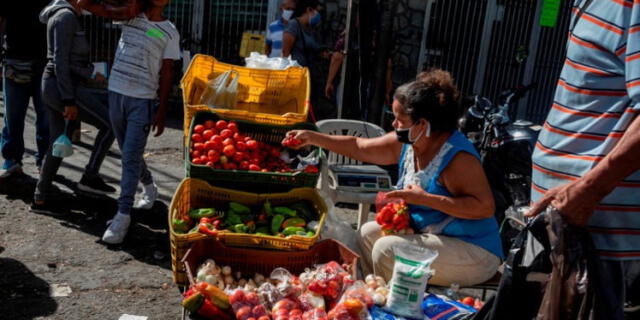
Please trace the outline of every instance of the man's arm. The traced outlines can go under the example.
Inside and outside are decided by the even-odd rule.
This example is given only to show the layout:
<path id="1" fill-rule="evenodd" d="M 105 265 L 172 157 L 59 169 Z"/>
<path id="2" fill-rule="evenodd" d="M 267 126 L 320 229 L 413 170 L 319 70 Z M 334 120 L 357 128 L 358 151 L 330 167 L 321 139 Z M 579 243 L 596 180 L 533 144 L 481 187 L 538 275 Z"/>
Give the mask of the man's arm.
<path id="1" fill-rule="evenodd" d="M 173 68 L 174 60 L 168 59 L 163 59 L 160 74 L 159 101 L 159 108 L 156 113 L 153 124 L 153 128 L 156 132 L 154 136 L 159 136 L 163 133 L 165 124 L 166 117 L 166 113 L 168 108 L 168 99 L 171 91 L 173 76 Z"/>
<path id="2" fill-rule="evenodd" d="M 339 71 L 344 59 L 344 54 L 339 51 L 335 51 L 332 55 L 328 73 L 327 80 L 325 88 L 325 95 L 329 100 L 333 97 L 335 89 L 334 86 L 334 80 Z"/>
<path id="3" fill-rule="evenodd" d="M 582 226 L 586 224 L 594 211 L 603 198 L 611 192 L 620 182 L 640 168 L 640 119 L 637 115 L 616 146 L 592 169 L 579 179 L 559 187 L 547 191 L 541 199 L 533 205 L 527 216 L 533 216 L 539 214 L 550 204 L 560 211 L 570 224 Z"/>

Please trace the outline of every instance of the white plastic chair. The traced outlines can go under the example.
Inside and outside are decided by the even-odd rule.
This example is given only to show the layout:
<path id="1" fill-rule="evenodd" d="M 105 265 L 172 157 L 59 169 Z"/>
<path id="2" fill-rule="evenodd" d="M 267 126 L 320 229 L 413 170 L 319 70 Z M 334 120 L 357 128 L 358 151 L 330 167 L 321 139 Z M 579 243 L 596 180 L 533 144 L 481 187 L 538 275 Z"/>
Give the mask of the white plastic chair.
<path id="1" fill-rule="evenodd" d="M 359 229 L 367 220 L 371 204 L 375 203 L 376 196 L 378 191 L 368 191 L 364 190 L 360 192 L 339 186 L 337 182 L 336 171 L 347 169 L 348 171 L 353 172 L 376 174 L 380 174 L 381 168 L 374 165 L 365 165 L 361 162 L 330 151 L 327 161 L 328 166 L 324 166 L 319 183 L 320 189 L 324 194 L 328 195 L 334 204 L 339 202 L 350 203 L 357 203 L 359 207 L 357 228 Z M 372 138 L 384 135 L 385 131 L 377 125 L 371 123 L 360 121 L 341 119 L 329 119 L 316 122 L 320 132 L 332 135 L 346 135 L 358 137 L 365 137 Z"/>

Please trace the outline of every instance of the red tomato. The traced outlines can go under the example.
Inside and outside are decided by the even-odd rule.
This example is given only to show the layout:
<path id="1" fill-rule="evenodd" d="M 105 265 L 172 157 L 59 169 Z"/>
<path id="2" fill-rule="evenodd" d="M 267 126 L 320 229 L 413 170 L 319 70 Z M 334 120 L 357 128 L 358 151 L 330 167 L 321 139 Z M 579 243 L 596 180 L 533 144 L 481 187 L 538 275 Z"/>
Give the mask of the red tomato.
<path id="1" fill-rule="evenodd" d="M 260 160 L 256 158 L 251 158 L 249 161 L 249 163 L 254 165 L 258 165 L 260 164 Z"/>
<path id="2" fill-rule="evenodd" d="M 242 141 L 237 141 L 235 145 L 237 150 L 239 151 L 243 151 L 247 150 L 247 145 L 246 143 Z"/>
<path id="3" fill-rule="evenodd" d="M 236 151 L 234 146 L 232 145 L 228 145 L 223 148 L 223 153 L 228 157 L 230 157 L 234 155 Z"/>
<path id="4" fill-rule="evenodd" d="M 224 129 L 220 131 L 220 136 L 224 139 L 231 138 L 233 134 L 234 133 L 230 130 L 228 129 Z"/>
<path id="5" fill-rule="evenodd" d="M 206 164 L 206 166 L 213 167 L 214 163 L 210 161 L 209 160 Z"/>
<path id="6" fill-rule="evenodd" d="M 252 138 L 248 136 L 245 136 L 244 139 L 245 142 L 252 140 Z"/>
<path id="7" fill-rule="evenodd" d="M 229 138 L 225 139 L 222 143 L 223 146 L 233 145 L 234 144 L 234 140 L 232 138 Z"/>
<path id="8" fill-rule="evenodd" d="M 241 303 L 245 301 L 245 296 L 244 291 L 240 290 L 236 290 L 233 294 L 229 296 L 229 300 L 230 304 L 236 304 L 234 303 L 239 302 Z"/>
<path id="9" fill-rule="evenodd" d="M 250 164 L 249 166 L 249 170 L 254 171 L 260 171 L 261 169 L 258 165 L 254 164 Z"/>
<path id="10" fill-rule="evenodd" d="M 200 124 L 196 125 L 195 125 L 193 130 L 195 134 L 196 133 L 200 134 L 205 130 L 205 126 L 204 126 Z"/>
<path id="11" fill-rule="evenodd" d="M 202 135 L 198 133 L 193 133 L 191 137 L 191 141 L 195 143 L 202 142 L 203 140 L 203 139 Z"/>
<path id="12" fill-rule="evenodd" d="M 290 317 L 295 316 L 301 316 L 303 313 L 301 309 L 294 309 L 290 311 L 289 315 Z"/>
<path id="13" fill-rule="evenodd" d="M 238 168 L 236 163 L 232 162 L 230 163 L 228 163 L 228 169 L 231 170 L 237 170 Z"/>
<path id="14" fill-rule="evenodd" d="M 194 149 L 196 150 L 200 150 L 200 151 L 204 150 L 204 144 L 202 143 L 195 143 L 193 146 Z"/>
<path id="15" fill-rule="evenodd" d="M 192 161 L 193 164 L 202 164 L 202 162 L 200 158 L 193 158 Z"/>
<path id="16" fill-rule="evenodd" d="M 216 146 L 216 143 L 211 141 L 206 141 L 204 144 L 204 149 L 207 150 L 214 150 Z"/>
<path id="17" fill-rule="evenodd" d="M 214 150 L 210 150 L 208 153 L 208 157 L 209 161 L 213 162 L 214 163 L 218 162 L 220 159 L 220 153 Z"/>
<path id="18" fill-rule="evenodd" d="M 239 163 L 244 160 L 245 153 L 238 151 L 233 155 L 233 159 L 234 161 Z"/>
<path id="19" fill-rule="evenodd" d="M 241 134 L 236 132 L 236 133 L 233 134 L 233 138 L 237 141 L 244 141 L 245 137 L 245 136 Z"/>
<path id="20" fill-rule="evenodd" d="M 215 124 L 213 120 L 207 120 L 206 122 L 205 120 L 204 127 L 207 129 L 211 129 L 215 127 Z"/>
<path id="21" fill-rule="evenodd" d="M 267 169 L 262 169 L 259 171 L 264 172 L 269 172 L 269 170 Z"/>
<path id="22" fill-rule="evenodd" d="M 222 143 L 224 139 L 219 135 L 213 135 L 210 139 L 210 141 L 217 142 L 221 144 L 222 144 Z"/>
<path id="23" fill-rule="evenodd" d="M 244 320 L 248 319 L 251 315 L 251 307 L 247 306 L 242 306 L 244 307 L 239 308 L 237 312 L 236 313 L 236 318 L 239 320 Z M 236 290 L 239 291 L 241 290 Z"/>
<path id="24" fill-rule="evenodd" d="M 219 163 L 215 163 L 213 167 L 215 169 L 221 169 L 221 164 Z"/>
<path id="25" fill-rule="evenodd" d="M 268 317 L 270 316 L 261 316 L 256 320 L 272 320 Z"/>
<path id="26" fill-rule="evenodd" d="M 219 160 L 220 164 L 224 164 L 223 165 L 228 163 L 228 158 L 226 156 L 222 155 L 221 155 Z"/>
<path id="27" fill-rule="evenodd" d="M 218 120 L 215 124 L 215 128 L 220 131 L 226 129 L 228 125 L 226 121 L 224 120 Z"/>
<path id="28" fill-rule="evenodd" d="M 253 292 L 250 292 L 245 294 L 246 302 L 252 305 L 258 305 L 260 304 L 260 300 L 257 294 Z M 266 313 L 266 310 L 265 311 Z"/>
<path id="29" fill-rule="evenodd" d="M 206 142 L 207 141 L 211 139 L 210 138 L 214 135 L 214 131 L 212 130 L 205 130 L 202 134 L 202 136 Z"/>
<path id="30" fill-rule="evenodd" d="M 475 299 L 469 295 L 461 300 L 462 303 L 469 306 L 473 306 L 475 302 Z"/>
<path id="31" fill-rule="evenodd" d="M 249 162 L 247 161 L 241 161 L 239 167 L 239 169 L 244 170 L 249 170 Z"/>
<path id="32" fill-rule="evenodd" d="M 246 143 L 247 148 L 250 150 L 254 150 L 258 149 L 258 145 L 257 141 L 253 140 L 248 140 Z"/>
<path id="33" fill-rule="evenodd" d="M 278 149 L 274 148 L 270 150 L 270 156 L 274 157 L 275 158 L 279 158 L 280 156 L 280 151 Z"/>
<path id="34" fill-rule="evenodd" d="M 194 150 L 191 154 L 192 158 L 199 158 L 201 154 L 201 151 L 199 150 Z"/>
<path id="35" fill-rule="evenodd" d="M 238 128 L 236 123 L 234 121 L 230 121 L 227 126 L 227 128 L 231 130 L 235 133 L 238 132 Z"/>

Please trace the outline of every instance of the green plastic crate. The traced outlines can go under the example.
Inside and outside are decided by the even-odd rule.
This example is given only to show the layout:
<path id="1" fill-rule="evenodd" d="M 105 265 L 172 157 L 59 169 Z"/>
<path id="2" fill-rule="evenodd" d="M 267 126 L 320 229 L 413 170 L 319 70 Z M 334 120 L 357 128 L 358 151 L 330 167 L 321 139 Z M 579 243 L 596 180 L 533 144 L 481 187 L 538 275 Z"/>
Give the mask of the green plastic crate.
<path id="1" fill-rule="evenodd" d="M 257 191 L 268 187 L 279 192 L 298 187 L 308 187 L 315 188 L 320 175 L 320 172 L 315 174 L 303 172 L 284 173 L 215 169 L 205 165 L 192 164 L 189 150 L 191 143 L 191 135 L 196 124 L 201 124 L 208 120 L 219 121 L 217 120 L 235 121 L 240 132 L 264 143 L 279 145 L 288 131 L 296 129 L 318 131 L 317 127 L 310 123 L 299 123 L 287 125 L 277 125 L 257 123 L 247 121 L 224 118 L 212 111 L 200 111 L 193 118 L 189 130 L 188 141 L 185 147 L 185 168 L 187 177 L 202 179 L 215 186 L 247 191 Z M 322 158 L 318 166 L 319 172 L 325 164 Z M 313 149 L 322 149 L 314 146 Z"/>

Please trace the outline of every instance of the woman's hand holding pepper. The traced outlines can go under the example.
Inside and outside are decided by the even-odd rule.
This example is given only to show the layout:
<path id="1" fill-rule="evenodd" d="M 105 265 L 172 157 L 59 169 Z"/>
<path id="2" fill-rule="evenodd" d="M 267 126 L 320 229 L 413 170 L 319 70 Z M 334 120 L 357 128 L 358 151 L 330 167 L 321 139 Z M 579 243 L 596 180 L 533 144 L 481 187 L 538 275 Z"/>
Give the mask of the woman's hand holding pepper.
<path id="1" fill-rule="evenodd" d="M 284 143 L 287 139 L 295 139 L 299 141 L 297 142 L 300 142 L 295 145 L 289 146 L 289 148 L 296 149 L 298 149 L 313 144 L 311 140 L 314 133 L 314 132 L 307 130 L 293 130 L 286 133 L 285 137 L 282 142 Z"/>

